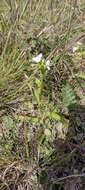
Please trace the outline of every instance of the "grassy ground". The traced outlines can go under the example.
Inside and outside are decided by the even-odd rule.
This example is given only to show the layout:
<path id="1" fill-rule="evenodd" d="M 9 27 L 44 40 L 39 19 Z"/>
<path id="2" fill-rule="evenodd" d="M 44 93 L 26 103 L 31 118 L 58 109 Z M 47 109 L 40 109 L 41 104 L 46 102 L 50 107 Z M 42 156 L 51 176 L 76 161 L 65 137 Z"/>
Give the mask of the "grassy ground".
<path id="1" fill-rule="evenodd" d="M 85 8 L 85 4 L 84 0 L 78 1 L 64 0 L 33 0 L 29 1 L 15 0 L 1 0 L 0 3 L 0 190 L 26 190 L 30 189 L 37 190 L 56 190 L 54 189 L 63 190 L 84 190 L 85 186 L 85 97 L 84 93 L 85 85 L 85 17 L 84 12 Z M 41 53 L 43 55 L 42 59 L 37 63 L 32 59 Z"/>

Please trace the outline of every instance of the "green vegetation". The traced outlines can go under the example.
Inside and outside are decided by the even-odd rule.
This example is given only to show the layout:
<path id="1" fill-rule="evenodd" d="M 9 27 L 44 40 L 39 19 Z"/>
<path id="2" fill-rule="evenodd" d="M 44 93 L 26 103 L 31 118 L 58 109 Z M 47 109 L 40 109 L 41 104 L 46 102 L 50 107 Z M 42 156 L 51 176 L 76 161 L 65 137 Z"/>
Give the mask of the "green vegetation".
<path id="1" fill-rule="evenodd" d="M 83 180 L 85 177 L 85 129 L 85 97 L 84 93 L 85 83 L 85 25 L 84 27 L 85 17 L 84 13 L 85 5 L 84 0 L 78 1 L 64 0 L 12 0 L 1 0 L 0 3 L 0 190 L 26 190 L 30 189 L 37 190 L 52 189 L 50 190 L 60 189 L 66 190 L 69 188 L 72 190 L 76 188 L 78 183 L 78 190 L 83 190 L 85 184 Z"/>

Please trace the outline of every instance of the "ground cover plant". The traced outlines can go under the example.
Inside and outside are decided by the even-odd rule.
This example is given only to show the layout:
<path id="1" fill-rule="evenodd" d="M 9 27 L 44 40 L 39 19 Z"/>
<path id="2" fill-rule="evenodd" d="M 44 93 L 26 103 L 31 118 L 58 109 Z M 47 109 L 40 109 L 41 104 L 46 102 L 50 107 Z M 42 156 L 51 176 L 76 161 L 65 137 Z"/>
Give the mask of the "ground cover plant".
<path id="1" fill-rule="evenodd" d="M 1 0 L 0 3 L 0 190 L 50 190 L 69 190 L 85 190 L 85 95 L 84 93 L 85 85 L 85 17 L 84 13 L 85 9 L 85 4 L 84 0 L 53 0 Z"/>

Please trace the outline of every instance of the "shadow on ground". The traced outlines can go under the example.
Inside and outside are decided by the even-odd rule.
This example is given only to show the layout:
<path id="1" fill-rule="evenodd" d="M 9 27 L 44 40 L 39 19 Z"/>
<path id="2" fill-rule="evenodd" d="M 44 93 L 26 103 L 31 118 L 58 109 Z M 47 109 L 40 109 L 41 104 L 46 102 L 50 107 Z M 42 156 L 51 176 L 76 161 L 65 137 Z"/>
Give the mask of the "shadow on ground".
<path id="1" fill-rule="evenodd" d="M 43 189 L 44 190 L 84 190 L 85 188 L 85 106 L 79 105 L 75 105 L 69 108 L 69 126 L 67 134 L 65 140 L 59 139 L 55 139 L 54 144 L 54 146 L 55 150 L 51 160 L 44 168 L 45 169 L 42 168 L 41 182 Z"/>

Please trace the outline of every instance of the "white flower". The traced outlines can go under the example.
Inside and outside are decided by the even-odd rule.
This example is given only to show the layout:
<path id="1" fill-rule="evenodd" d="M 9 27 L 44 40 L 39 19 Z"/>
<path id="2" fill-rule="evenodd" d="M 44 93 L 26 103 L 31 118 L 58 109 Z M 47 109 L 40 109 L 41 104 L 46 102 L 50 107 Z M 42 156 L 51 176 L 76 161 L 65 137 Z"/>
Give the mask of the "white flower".
<path id="1" fill-rule="evenodd" d="M 78 41 L 77 43 L 80 47 L 82 44 L 82 43 Z"/>
<path id="2" fill-rule="evenodd" d="M 43 56 L 41 52 L 40 54 L 32 58 L 32 61 L 36 63 L 39 63 L 42 59 Z"/>
<path id="3" fill-rule="evenodd" d="M 73 47 L 73 53 L 78 50 L 78 47 L 74 46 L 76 47 Z"/>
<path id="4" fill-rule="evenodd" d="M 46 62 L 46 66 L 47 70 L 50 70 L 50 66 L 51 66 L 50 60 L 47 60 Z"/>
<path id="5" fill-rule="evenodd" d="M 76 45 L 76 46 L 73 47 L 73 53 L 79 49 L 79 48 L 82 44 L 82 43 L 78 41 Z"/>

